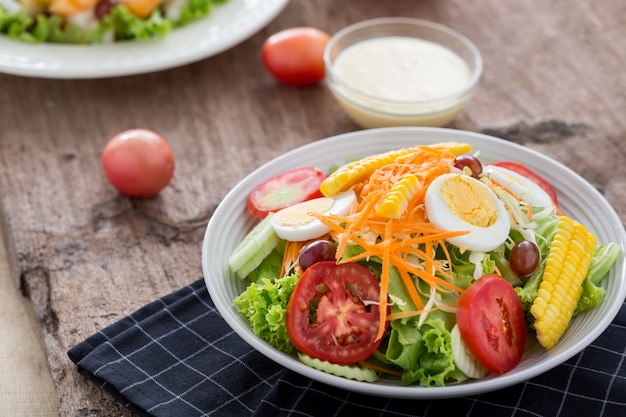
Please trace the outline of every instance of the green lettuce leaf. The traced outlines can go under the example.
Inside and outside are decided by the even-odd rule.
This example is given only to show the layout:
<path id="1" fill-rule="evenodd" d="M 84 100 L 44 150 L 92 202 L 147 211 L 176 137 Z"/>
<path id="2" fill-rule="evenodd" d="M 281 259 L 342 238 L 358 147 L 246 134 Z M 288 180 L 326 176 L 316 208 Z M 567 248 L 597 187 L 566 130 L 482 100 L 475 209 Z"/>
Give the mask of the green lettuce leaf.
<path id="1" fill-rule="evenodd" d="M 226 3 L 229 0 L 189 0 L 182 10 L 180 18 L 175 24 L 175 27 L 181 27 L 207 16 L 212 10 L 215 5 Z"/>
<path id="2" fill-rule="evenodd" d="M 450 332 L 446 330 L 444 321 L 440 319 L 429 319 L 422 325 L 418 326 L 419 317 L 412 317 L 407 319 L 395 320 L 391 323 L 391 331 L 386 356 L 389 361 L 401 367 L 404 371 L 400 382 L 404 387 L 418 382 L 422 386 L 430 386 L 434 384 L 438 386 L 443 386 L 447 383 L 464 381 L 468 378 L 456 368 L 453 358 Z"/>
<path id="3" fill-rule="evenodd" d="M 277 349 L 287 353 L 294 353 L 296 349 L 287 332 L 285 322 L 287 304 L 295 286 L 299 279 L 298 275 L 293 275 L 278 279 L 262 278 L 248 286 L 245 291 L 234 299 L 233 304 L 239 308 L 239 314 L 248 321 L 254 334 Z"/>
<path id="4" fill-rule="evenodd" d="M 114 30 L 116 40 L 146 40 L 156 38 L 161 38 L 168 34 L 173 28 L 173 23 L 163 17 L 160 9 L 155 10 L 147 19 L 142 19 L 132 14 L 123 5 L 117 5 L 103 20 L 101 24 L 104 28 Z"/>
<path id="5" fill-rule="evenodd" d="M 574 312 L 574 316 L 591 309 L 600 304 L 606 291 L 604 288 L 599 286 L 600 283 L 615 263 L 622 252 L 621 247 L 616 243 L 613 242 L 597 246 L 593 255 L 588 273 L 583 283 L 583 292 Z"/>
<path id="6" fill-rule="evenodd" d="M 477 265 L 470 261 L 470 256 L 473 252 L 468 250 L 462 251 L 457 247 L 448 244 L 448 251 L 450 255 L 454 277 L 454 284 L 461 288 L 467 288 L 474 280 L 473 276 Z M 492 253 L 485 253 L 483 258 L 480 263 L 482 270 L 481 276 L 495 272 L 496 261 L 494 261 Z"/>
<path id="7" fill-rule="evenodd" d="M 57 15 L 40 14 L 35 17 L 25 15 L 23 11 L 16 13 L 9 13 L 0 7 L 0 34 L 4 34 L 14 40 L 32 43 L 38 43 L 47 42 L 81 44 L 102 43 L 112 32 L 115 41 L 136 40 L 143 41 L 162 38 L 173 30 L 209 15 L 215 5 L 226 3 L 229 0 L 189 0 L 181 11 L 180 19 L 175 22 L 165 18 L 161 9 L 157 9 L 146 19 L 139 18 L 128 11 L 123 5 L 119 5 L 112 9 L 110 13 L 97 23 L 94 28 L 86 32 L 76 24 L 64 24 L 63 19 Z"/>
<path id="8" fill-rule="evenodd" d="M 33 25 L 34 19 L 26 15 L 21 11 L 17 13 L 9 13 L 0 7 L 0 34 L 4 34 L 14 40 L 34 43 L 38 42 L 37 35 L 32 33 L 30 29 Z"/>

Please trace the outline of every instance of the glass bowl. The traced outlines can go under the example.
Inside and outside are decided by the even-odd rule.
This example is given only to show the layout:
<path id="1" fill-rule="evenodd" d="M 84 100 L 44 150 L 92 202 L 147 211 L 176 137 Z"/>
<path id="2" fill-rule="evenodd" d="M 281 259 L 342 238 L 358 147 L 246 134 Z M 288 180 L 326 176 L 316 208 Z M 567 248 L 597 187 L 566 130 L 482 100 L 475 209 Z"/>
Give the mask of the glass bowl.
<path id="1" fill-rule="evenodd" d="M 398 17 L 390 17 L 363 21 L 344 28 L 331 37 L 325 49 L 324 58 L 326 73 L 325 83 L 341 107 L 356 123 L 365 128 L 400 126 L 430 126 L 439 127 L 448 125 L 469 102 L 477 88 L 483 67 L 481 53 L 470 40 L 456 31 L 440 24 L 418 19 Z"/>

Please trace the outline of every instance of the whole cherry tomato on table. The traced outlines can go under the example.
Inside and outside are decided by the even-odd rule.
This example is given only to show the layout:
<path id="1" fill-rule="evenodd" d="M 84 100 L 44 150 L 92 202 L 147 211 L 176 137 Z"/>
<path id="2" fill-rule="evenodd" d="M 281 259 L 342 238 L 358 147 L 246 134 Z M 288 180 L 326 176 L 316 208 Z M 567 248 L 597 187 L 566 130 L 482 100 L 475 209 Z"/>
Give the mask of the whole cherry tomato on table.
<path id="1" fill-rule="evenodd" d="M 110 140 L 105 147 L 102 154 L 102 165 L 108 180 L 122 194 L 133 197 L 147 197 L 154 196 L 170 183 L 175 167 L 175 160 L 172 152 L 167 142 L 159 135 L 151 130 L 143 129 L 131 129 L 119 133 Z"/>
<path id="2" fill-rule="evenodd" d="M 301 87 L 313 85 L 321 81 L 325 75 L 325 69 L 323 57 L 325 47 L 331 37 L 322 30 L 310 27 L 295 27 L 278 32 L 267 39 L 263 45 L 261 53 L 261 58 L 264 65 L 271 74 L 280 81 L 289 85 Z"/>

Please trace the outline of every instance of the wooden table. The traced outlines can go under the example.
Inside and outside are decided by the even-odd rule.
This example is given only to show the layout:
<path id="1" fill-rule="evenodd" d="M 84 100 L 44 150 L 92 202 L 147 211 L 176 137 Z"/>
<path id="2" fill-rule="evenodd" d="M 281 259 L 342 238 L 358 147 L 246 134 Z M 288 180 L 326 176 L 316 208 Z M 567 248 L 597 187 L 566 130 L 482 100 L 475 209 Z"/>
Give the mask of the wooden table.
<path id="1" fill-rule="evenodd" d="M 626 3 L 621 0 L 589 1 L 509 1 L 413 0 L 309 1 L 293 0 L 275 20 L 254 36 L 226 52 L 194 64 L 150 74 L 97 80 L 53 80 L 0 75 L 0 210 L 4 235 L 15 281 L 31 299 L 58 399 L 60 416 L 128 416 L 132 414 L 78 374 L 66 355 L 68 348 L 147 303 L 201 277 L 200 248 L 205 226 L 217 204 L 230 188 L 252 170 L 281 153 L 325 137 L 359 129 L 339 109 L 323 85 L 301 89 L 280 85 L 263 70 L 258 54 L 265 38 L 280 29 L 302 25 L 319 27 L 331 33 L 360 20 L 385 16 L 407 16 L 431 20 L 453 27 L 473 40 L 483 54 L 485 68 L 480 88 L 473 102 L 449 127 L 496 135 L 529 146 L 571 167 L 602 192 L 626 224 L 626 38 Z M 136 127 L 152 128 L 168 140 L 178 161 L 173 183 L 154 199 L 136 200 L 120 196 L 107 182 L 100 167 L 100 153 L 107 140 L 119 131 Z"/>

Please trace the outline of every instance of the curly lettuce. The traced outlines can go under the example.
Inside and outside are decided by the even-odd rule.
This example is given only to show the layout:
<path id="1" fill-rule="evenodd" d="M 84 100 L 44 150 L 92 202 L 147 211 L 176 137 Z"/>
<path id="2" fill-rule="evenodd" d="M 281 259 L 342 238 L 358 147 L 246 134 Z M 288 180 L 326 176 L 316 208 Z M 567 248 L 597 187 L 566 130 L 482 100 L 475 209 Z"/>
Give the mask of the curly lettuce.
<path id="1" fill-rule="evenodd" d="M 263 278 L 249 285 L 246 290 L 234 299 L 233 304 L 239 308 L 239 313 L 248 321 L 254 334 L 278 350 L 288 353 L 295 353 L 296 349 L 287 332 L 285 321 L 287 304 L 295 286 L 299 279 L 298 275 L 292 275 L 279 279 Z"/>
<path id="2" fill-rule="evenodd" d="M 404 369 L 400 384 L 406 386 L 416 383 L 426 387 L 432 385 L 443 386 L 451 382 L 461 382 L 467 379 L 466 375 L 456 368 L 453 357 L 450 332 L 446 329 L 444 320 L 438 319 L 430 319 L 420 326 L 418 322 L 419 318 L 412 317 L 407 319 L 395 320 L 391 322 L 391 331 L 385 358 Z"/>

